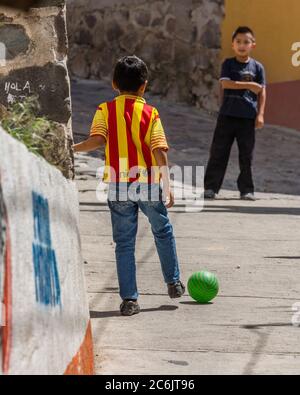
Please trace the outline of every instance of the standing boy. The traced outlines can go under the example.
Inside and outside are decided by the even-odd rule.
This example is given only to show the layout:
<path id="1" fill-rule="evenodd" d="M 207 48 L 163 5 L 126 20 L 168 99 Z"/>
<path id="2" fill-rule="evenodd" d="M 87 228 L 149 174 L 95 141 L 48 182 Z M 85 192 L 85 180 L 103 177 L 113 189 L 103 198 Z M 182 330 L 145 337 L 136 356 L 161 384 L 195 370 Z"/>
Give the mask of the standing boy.
<path id="1" fill-rule="evenodd" d="M 180 273 L 173 229 L 168 217 L 167 208 L 174 206 L 174 196 L 171 190 L 167 156 L 168 146 L 163 127 L 157 110 L 145 102 L 144 95 L 148 80 L 148 69 L 145 63 L 135 56 L 128 56 L 119 60 L 115 68 L 113 79 L 113 88 L 120 93 L 112 102 L 107 102 L 100 105 L 95 115 L 89 139 L 73 147 L 75 152 L 92 151 L 103 145 L 106 145 L 106 167 L 103 181 L 109 183 L 109 197 L 108 202 L 111 213 L 114 240 L 116 244 L 116 253 L 117 270 L 121 297 L 123 301 L 120 307 L 121 314 L 128 316 L 139 313 L 138 294 L 136 279 L 135 246 L 138 224 L 138 213 L 139 209 L 147 216 L 151 226 L 165 281 L 168 288 L 168 293 L 171 298 L 179 298 L 184 294 L 185 288 L 180 279 Z M 160 185 L 161 177 L 163 182 L 163 191 Z M 164 204 L 163 195 L 168 204 Z"/>
<path id="2" fill-rule="evenodd" d="M 223 63 L 220 81 L 223 95 L 221 108 L 214 136 L 205 177 L 205 199 L 214 199 L 221 188 L 227 167 L 233 142 L 238 140 L 240 173 L 237 183 L 241 199 L 253 201 L 255 200 L 252 172 L 252 163 L 255 144 L 255 129 L 261 129 L 264 125 L 264 114 L 266 102 L 266 83 L 264 66 L 249 56 L 256 45 L 256 41 L 253 31 L 248 27 L 240 27 L 233 33 L 232 46 L 236 56 L 228 59 Z"/>

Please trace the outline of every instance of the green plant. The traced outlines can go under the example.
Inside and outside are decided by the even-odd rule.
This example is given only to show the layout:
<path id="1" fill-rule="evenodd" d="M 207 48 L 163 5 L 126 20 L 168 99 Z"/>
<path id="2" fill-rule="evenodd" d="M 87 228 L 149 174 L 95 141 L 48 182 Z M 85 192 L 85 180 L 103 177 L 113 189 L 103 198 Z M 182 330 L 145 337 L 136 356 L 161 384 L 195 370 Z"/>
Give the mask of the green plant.
<path id="1" fill-rule="evenodd" d="M 27 98 L 23 101 L 17 102 L 12 105 L 5 111 L 2 107 L 0 124 L 11 136 L 25 144 L 29 151 L 46 159 L 51 164 L 63 171 L 64 163 L 69 156 L 65 144 L 66 143 L 65 132 L 62 125 L 47 119 L 46 117 L 39 116 L 40 108 L 37 97 L 33 96 Z"/>
<path id="2" fill-rule="evenodd" d="M 36 97 L 31 97 L 21 102 L 18 102 L 10 106 L 8 110 L 4 115 L 1 121 L 2 126 L 11 136 L 24 143 L 29 150 L 35 154 L 43 156 L 43 150 L 49 148 L 47 142 L 44 138 L 46 133 L 51 129 L 51 122 L 45 118 L 36 116 L 39 110 L 39 105 Z"/>

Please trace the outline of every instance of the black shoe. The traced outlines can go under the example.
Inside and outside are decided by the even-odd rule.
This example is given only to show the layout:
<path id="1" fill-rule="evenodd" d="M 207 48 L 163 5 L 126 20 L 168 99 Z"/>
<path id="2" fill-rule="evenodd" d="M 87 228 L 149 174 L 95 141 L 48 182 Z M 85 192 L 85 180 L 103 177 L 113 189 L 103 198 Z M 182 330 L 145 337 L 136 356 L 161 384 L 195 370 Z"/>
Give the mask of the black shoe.
<path id="1" fill-rule="evenodd" d="M 204 199 L 207 200 L 215 200 L 217 196 L 217 194 L 212 190 L 205 190 L 204 193 Z"/>
<path id="2" fill-rule="evenodd" d="M 140 313 L 140 306 L 139 306 L 137 301 L 129 300 L 124 300 L 120 306 L 120 309 L 121 315 L 126 316 L 131 316 Z"/>
<path id="3" fill-rule="evenodd" d="M 181 281 L 178 281 L 178 282 L 170 284 L 168 284 L 168 292 L 170 299 L 179 298 L 184 295 L 185 291 L 185 287 Z"/>

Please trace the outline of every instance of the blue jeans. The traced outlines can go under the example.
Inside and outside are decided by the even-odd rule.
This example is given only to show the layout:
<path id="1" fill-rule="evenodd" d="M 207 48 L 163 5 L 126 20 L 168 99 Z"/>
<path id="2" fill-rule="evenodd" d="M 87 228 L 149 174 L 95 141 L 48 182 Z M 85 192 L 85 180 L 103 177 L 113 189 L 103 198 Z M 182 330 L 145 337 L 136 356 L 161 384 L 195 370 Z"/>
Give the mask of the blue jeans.
<path id="1" fill-rule="evenodd" d="M 176 246 L 173 229 L 168 217 L 168 213 L 162 198 L 162 194 L 160 186 L 155 184 L 150 185 L 146 184 L 135 184 L 135 193 L 128 194 L 128 188 L 134 184 L 119 183 L 121 184 L 110 184 L 108 202 L 111 213 L 113 236 L 116 247 L 115 251 L 120 292 L 120 298 L 137 300 L 139 295 L 137 290 L 135 252 L 136 237 L 138 228 L 138 216 L 139 208 L 147 216 L 150 223 L 161 265 L 163 275 L 166 283 L 173 283 L 179 281 L 180 275 Z M 151 193 L 157 197 L 154 199 L 150 199 Z"/>

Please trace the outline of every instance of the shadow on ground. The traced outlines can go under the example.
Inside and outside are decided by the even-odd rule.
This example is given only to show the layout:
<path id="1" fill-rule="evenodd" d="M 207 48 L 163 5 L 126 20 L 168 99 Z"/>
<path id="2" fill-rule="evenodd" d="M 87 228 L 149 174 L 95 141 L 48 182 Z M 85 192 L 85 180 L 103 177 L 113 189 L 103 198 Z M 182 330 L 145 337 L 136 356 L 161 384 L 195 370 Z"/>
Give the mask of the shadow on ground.
<path id="1" fill-rule="evenodd" d="M 216 213 L 220 212 L 229 213 L 247 214 L 275 215 L 283 215 L 300 216 L 300 207 L 280 207 L 248 206 L 247 207 L 243 206 L 231 206 L 215 205 L 213 206 L 206 206 L 202 212 Z"/>
<path id="2" fill-rule="evenodd" d="M 105 318 L 118 317 L 122 317 L 119 311 L 106 311 L 104 312 L 90 311 L 90 318 L 92 319 Z M 173 311 L 179 309 L 177 308 L 179 307 L 175 306 L 162 305 L 161 307 L 155 308 L 141 309 L 141 313 L 145 313 L 163 311 Z"/>

